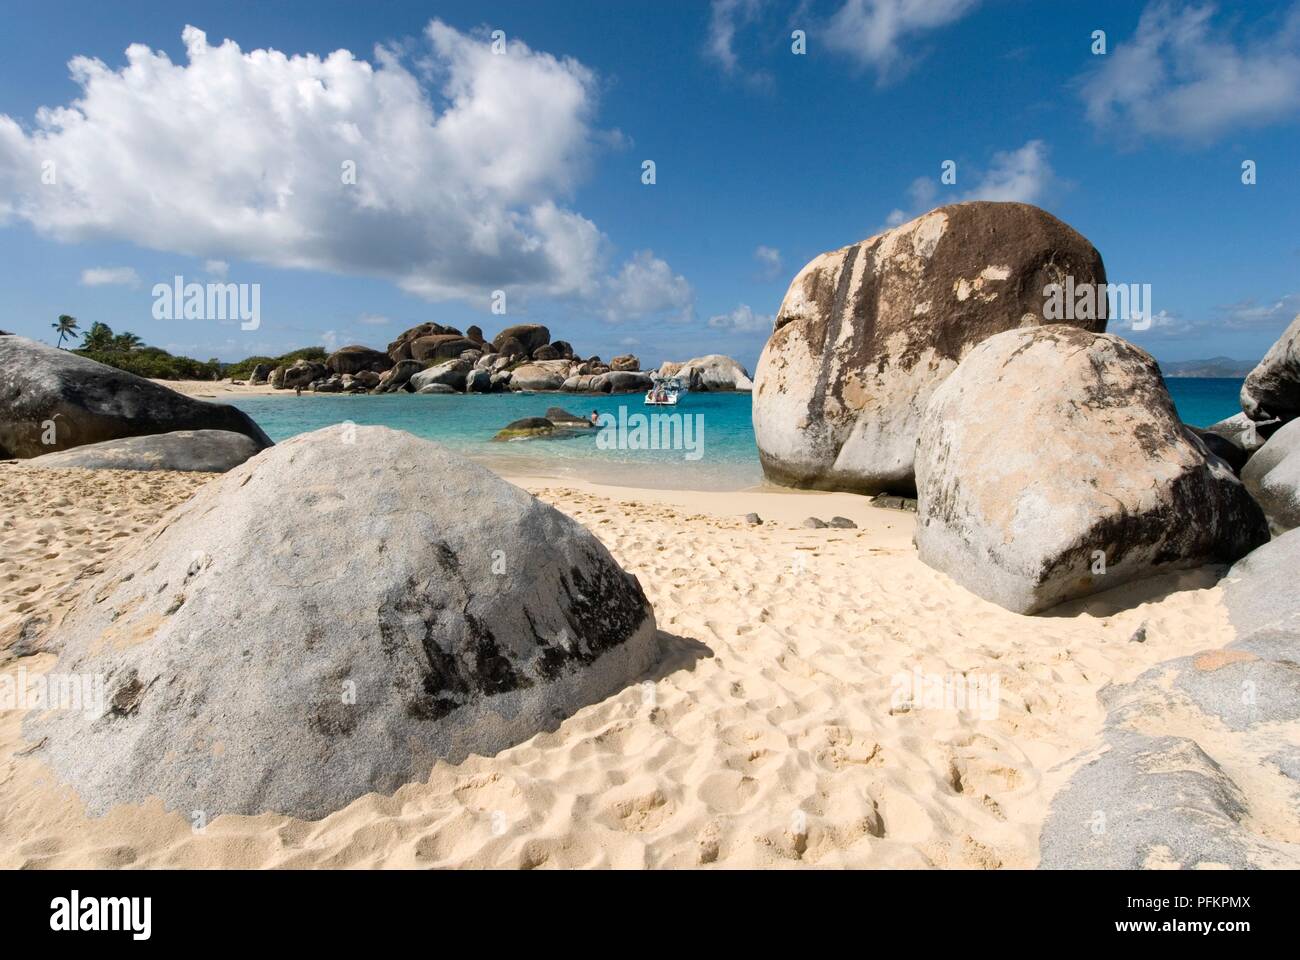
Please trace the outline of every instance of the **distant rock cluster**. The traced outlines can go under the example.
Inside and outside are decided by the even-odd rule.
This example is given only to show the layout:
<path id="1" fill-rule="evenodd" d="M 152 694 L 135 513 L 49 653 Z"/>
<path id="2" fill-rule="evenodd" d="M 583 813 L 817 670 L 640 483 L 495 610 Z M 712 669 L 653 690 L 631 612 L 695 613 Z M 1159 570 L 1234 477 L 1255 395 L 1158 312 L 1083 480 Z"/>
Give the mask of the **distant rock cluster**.
<path id="1" fill-rule="evenodd" d="M 652 384 L 653 373 L 642 371 L 639 358 L 633 355 L 615 356 L 606 363 L 598 356 L 580 358 L 567 340 L 552 341 L 549 329 L 542 324 L 521 324 L 504 328 L 492 341 L 486 341 L 480 328 L 472 325 L 464 335 L 457 328 L 427 322 L 406 330 L 383 352 L 359 345 L 344 346 L 323 361 L 299 360 L 288 366 L 269 368 L 262 364 L 252 372 L 250 383 L 268 383 L 276 389 L 302 389 L 325 393 L 488 393 L 508 391 L 603 393 L 645 392 Z M 753 388 L 748 372 L 732 358 L 713 354 L 680 363 L 666 362 L 657 373 L 664 377 L 676 376 L 694 391 L 748 391 Z"/>

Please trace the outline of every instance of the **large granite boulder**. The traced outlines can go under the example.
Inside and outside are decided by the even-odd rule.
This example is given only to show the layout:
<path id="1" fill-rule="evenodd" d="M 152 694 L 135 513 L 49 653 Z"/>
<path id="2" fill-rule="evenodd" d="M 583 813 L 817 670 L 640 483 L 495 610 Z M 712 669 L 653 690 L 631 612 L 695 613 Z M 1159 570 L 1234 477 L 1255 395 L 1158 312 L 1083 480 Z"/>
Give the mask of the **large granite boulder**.
<path id="1" fill-rule="evenodd" d="M 425 369 L 411 376 L 409 381 L 411 388 L 418 392 L 428 386 L 435 384 L 445 385 L 456 391 L 464 391 L 468 373 L 473 365 L 461 359 L 453 359 Z"/>
<path id="2" fill-rule="evenodd" d="M 388 345 L 387 352 L 390 358 L 394 361 L 413 359 L 412 344 L 417 340 L 431 336 L 448 336 L 461 337 L 461 332 L 456 328 L 435 323 L 424 323 L 408 329 L 399 335 L 397 339 Z"/>
<path id="3" fill-rule="evenodd" d="M 921 417 L 931 394 L 970 349 L 991 335 L 1007 330 L 1056 321 L 1045 293 L 1052 283 L 1078 290 L 1106 282 L 1101 256 L 1083 236 L 1041 209 L 1020 203 L 971 202 L 942 207 L 899 227 L 814 259 L 795 277 L 776 315 L 773 333 L 762 352 L 754 378 L 753 423 L 765 476 L 782 485 L 868 493 L 910 493 L 914 486 L 913 455 Z M 1101 295 L 1096 312 L 1069 322 L 1097 332 L 1105 329 L 1106 299 Z"/>
<path id="4" fill-rule="evenodd" d="M 284 377 L 287 367 L 283 365 L 279 365 L 274 367 L 268 375 L 267 382 L 273 389 L 282 389 L 284 385 Z"/>
<path id="5" fill-rule="evenodd" d="M 415 360 L 427 363 L 456 359 L 463 353 L 474 348 L 474 342 L 464 337 L 456 335 L 431 335 L 414 340 L 409 345 L 411 356 Z"/>
<path id="6" fill-rule="evenodd" d="M 1275 433 L 1249 460 L 1241 472 L 1241 479 L 1246 488 L 1261 506 L 1274 533 L 1281 533 L 1300 526 L 1300 418 L 1289 422 Z"/>
<path id="7" fill-rule="evenodd" d="M 548 361 L 538 361 L 522 365 L 513 370 L 510 384 L 511 390 L 560 390 L 568 377 L 571 364 L 566 360 L 552 360 Z"/>
<path id="8" fill-rule="evenodd" d="M 747 370 L 735 360 L 723 355 L 706 355 L 682 363 L 664 362 L 658 372 L 660 377 L 678 379 L 693 392 L 748 392 L 753 390 L 753 382 Z"/>
<path id="9" fill-rule="evenodd" d="M 249 436 L 259 449 L 272 445 L 268 437 L 246 414 L 234 407 L 190 398 L 151 381 L 50 346 L 16 335 L 0 335 L 0 458 L 28 458 L 106 440 L 184 430 L 225 430 Z"/>
<path id="10" fill-rule="evenodd" d="M 1245 453 L 1247 458 L 1263 446 L 1281 424 L 1280 420 L 1258 422 L 1251 419 L 1243 412 L 1206 427 L 1200 432 L 1214 434 L 1228 441 Z"/>
<path id="11" fill-rule="evenodd" d="M 550 332 L 546 326 L 538 324 L 521 324 L 505 328 L 494 338 L 493 344 L 497 352 L 508 355 L 512 355 L 504 346 L 512 342 L 519 343 L 523 356 L 532 356 L 534 351 L 550 342 Z"/>
<path id="12" fill-rule="evenodd" d="M 392 367 L 394 362 L 388 354 L 362 345 L 349 345 L 341 348 L 329 356 L 325 362 L 327 368 L 333 373 L 354 375 L 363 371 L 371 371 L 380 373 Z"/>
<path id="13" fill-rule="evenodd" d="M 325 378 L 329 372 L 324 363 L 305 359 L 299 359 L 285 369 L 281 382 L 282 389 L 289 389 L 306 388 L 316 381 Z"/>
<path id="14" fill-rule="evenodd" d="M 628 686 L 658 658 L 654 613 L 639 585 L 583 526 L 468 460 L 402 431 L 343 425 L 292 438 L 206 485 L 106 569 L 69 612 L 50 640 L 60 655 L 55 671 L 107 678 L 102 710 L 30 713 L 23 732 L 38 757 L 96 813 L 154 798 L 187 816 L 273 812 L 316 820 L 371 791 L 388 794 L 406 783 L 424 781 L 435 761 L 493 754 Z"/>
<path id="15" fill-rule="evenodd" d="M 42 469 L 72 468 L 147 471 L 168 470 L 198 472 L 227 472 L 258 453 L 264 446 L 244 434 L 221 430 L 194 430 L 123 438 L 88 444 L 22 461 L 21 466 Z"/>
<path id="16" fill-rule="evenodd" d="M 1249 375 L 1243 384 L 1240 397 L 1242 408 L 1251 419 L 1261 421 L 1276 419 L 1287 421 L 1300 417 L 1300 316 L 1298 314 L 1279 339 Z"/>
<path id="17" fill-rule="evenodd" d="M 618 372 L 640 372 L 640 362 L 638 357 L 629 354 L 629 355 L 614 356 L 609 363 L 610 370 Z"/>
<path id="18" fill-rule="evenodd" d="M 917 446 L 918 517 L 915 538 L 921 559 L 979 595 L 1016 612 L 1031 613 L 1136 579 L 1202 564 L 1233 562 L 1269 538 L 1263 514 L 1230 469 L 1180 422 L 1154 358 L 1120 338 L 1054 324 L 1004 332 L 975 347 L 930 398 Z"/>
<path id="19" fill-rule="evenodd" d="M 374 389 L 374 393 L 388 393 L 410 390 L 409 381 L 416 374 L 426 367 L 422 362 L 413 360 L 398 360 L 391 369 L 382 374 L 380 381 Z"/>
<path id="20" fill-rule="evenodd" d="M 653 384 L 653 380 L 650 374 L 642 372 L 622 371 L 612 371 L 598 375 L 592 382 L 592 391 L 612 394 L 648 391 Z"/>
<path id="21" fill-rule="evenodd" d="M 260 363 L 254 366 L 250 374 L 248 381 L 250 385 L 259 385 L 267 382 L 274 368 L 270 364 Z"/>

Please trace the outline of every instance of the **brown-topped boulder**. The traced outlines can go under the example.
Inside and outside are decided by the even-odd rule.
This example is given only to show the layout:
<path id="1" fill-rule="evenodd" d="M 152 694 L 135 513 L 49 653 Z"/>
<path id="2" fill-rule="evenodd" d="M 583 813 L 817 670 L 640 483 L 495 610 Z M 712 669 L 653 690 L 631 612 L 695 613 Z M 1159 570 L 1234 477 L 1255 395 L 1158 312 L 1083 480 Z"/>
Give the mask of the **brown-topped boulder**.
<path id="1" fill-rule="evenodd" d="M 555 350 L 558 357 L 565 359 L 574 359 L 576 355 L 572 346 L 569 342 L 562 340 L 557 340 L 550 344 Z"/>
<path id="2" fill-rule="evenodd" d="M 405 359 L 412 359 L 411 344 L 421 338 L 431 336 L 461 336 L 461 332 L 456 328 L 431 322 L 418 325 L 405 331 L 394 341 L 388 345 L 387 352 L 391 359 L 395 361 Z"/>
<path id="3" fill-rule="evenodd" d="M 374 393 L 388 393 L 411 389 L 408 385 L 412 376 L 424 369 L 424 364 L 415 360 L 400 360 L 388 371 L 381 375 L 380 381 L 374 389 Z"/>
<path id="4" fill-rule="evenodd" d="M 493 344 L 497 352 L 507 354 L 504 345 L 510 341 L 517 341 L 522 347 L 524 355 L 531 356 L 533 351 L 550 342 L 550 333 L 547 327 L 539 324 L 521 324 L 508 327 L 501 331 L 493 340 Z"/>
<path id="5" fill-rule="evenodd" d="M 562 359 L 559 353 L 551 344 L 546 344 L 533 351 L 532 355 L 532 359 L 538 361 Z"/>
<path id="6" fill-rule="evenodd" d="M 640 363 L 638 358 L 633 355 L 622 355 L 612 358 L 609 364 L 609 370 L 617 372 L 636 372 L 640 371 Z"/>
<path id="7" fill-rule="evenodd" d="M 789 486 L 873 493 L 888 491 L 909 494 L 914 488 L 914 451 L 922 415 L 931 394 L 972 348 L 992 335 L 1015 328 L 1065 321 L 1092 331 L 1105 331 L 1106 297 L 1094 298 L 1094 311 L 1073 311 L 1074 321 L 1057 320 L 1047 307 L 1049 284 L 1094 291 L 1106 281 L 1101 255 L 1081 234 L 1043 210 L 1022 203 L 972 202 L 941 207 L 905 224 L 813 259 L 794 279 L 780 307 L 754 376 L 753 423 L 763 469 L 769 480 Z"/>
<path id="8" fill-rule="evenodd" d="M 325 362 L 326 367 L 332 372 L 340 374 L 355 374 L 365 370 L 382 372 L 392 367 L 394 362 L 388 354 L 362 345 L 350 345 L 341 348 L 330 355 Z"/>
<path id="9" fill-rule="evenodd" d="M 477 344 L 482 345 L 485 343 L 482 330 L 478 325 L 470 325 L 467 330 L 465 336 Z"/>
<path id="10" fill-rule="evenodd" d="M 259 385 L 267 382 L 273 369 L 274 369 L 270 364 L 260 363 L 254 366 L 250 374 L 248 382 L 251 385 Z"/>
<path id="11" fill-rule="evenodd" d="M 443 334 L 418 338 L 409 344 L 411 359 L 423 362 L 437 362 L 459 358 L 461 354 L 468 350 L 475 349 L 475 342 L 459 335 Z"/>

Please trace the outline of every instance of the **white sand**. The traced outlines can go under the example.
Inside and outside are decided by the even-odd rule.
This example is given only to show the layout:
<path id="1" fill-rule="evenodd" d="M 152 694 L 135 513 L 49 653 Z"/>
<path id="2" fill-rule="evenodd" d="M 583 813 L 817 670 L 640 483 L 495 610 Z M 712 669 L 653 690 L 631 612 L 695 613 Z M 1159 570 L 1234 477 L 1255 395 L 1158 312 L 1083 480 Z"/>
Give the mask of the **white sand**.
<path id="1" fill-rule="evenodd" d="M 913 515 L 879 509 L 849 495 L 786 492 L 690 493 L 564 484 L 534 478 L 517 481 L 591 528 L 645 587 L 666 637 L 667 658 L 653 676 L 496 757 L 435 766 L 427 783 L 409 785 L 390 798 L 370 794 L 318 823 L 273 816 L 217 818 L 201 832 L 155 803 L 88 821 L 78 800 L 23 750 L 18 711 L 0 712 L 0 866 L 549 866 L 686 867 L 699 865 L 1024 867 L 1036 864 L 1038 832 L 1051 796 L 1101 734 L 1097 690 L 1175 655 L 1222 646 L 1232 636 L 1210 571 L 1152 581 L 1036 618 L 1016 616 L 977 598 L 919 562 L 911 545 Z M 77 587 L 131 535 L 205 479 L 193 475 L 20 471 L 0 465 L 0 498 L 5 505 L 0 573 L 0 645 L 25 616 L 61 612 L 60 589 Z M 916 669 L 942 678 L 998 679 L 997 714 L 960 713 L 937 706 L 891 710 L 892 676 Z M 809 514 L 854 518 L 860 530 L 804 530 L 797 525 Z M 45 653 L 19 662 L 30 671 L 48 668 L 55 658 Z M 739 517 L 753 509 L 767 522 L 751 528 Z M 1145 622 L 1146 643 L 1128 639 Z"/>
<path id="2" fill-rule="evenodd" d="M 246 383 L 236 385 L 230 380 L 215 381 L 189 380 L 170 380 L 154 379 L 152 382 L 186 395 L 202 399 L 210 399 L 224 402 L 234 396 L 256 396 L 277 395 L 297 396 L 294 390 L 278 390 L 265 383 L 254 386 Z M 304 390 L 302 395 L 325 396 L 330 394 L 315 394 L 309 390 Z"/>

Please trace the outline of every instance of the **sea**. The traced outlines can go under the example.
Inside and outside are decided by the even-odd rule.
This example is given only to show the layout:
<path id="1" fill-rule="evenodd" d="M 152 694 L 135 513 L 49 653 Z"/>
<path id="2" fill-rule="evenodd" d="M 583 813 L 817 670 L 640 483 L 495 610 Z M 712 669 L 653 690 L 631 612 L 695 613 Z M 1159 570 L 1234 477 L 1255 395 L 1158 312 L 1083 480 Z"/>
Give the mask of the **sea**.
<path id="1" fill-rule="evenodd" d="M 539 393 L 512 393 L 481 395 L 402 395 L 295 395 L 238 397 L 232 402 L 247 413 L 277 442 L 332 424 L 384 425 L 433 440 L 507 475 L 583 480 L 625 486 L 724 491 L 757 488 L 763 483 L 751 421 L 751 403 L 749 394 L 686 393 L 676 407 L 645 407 L 640 394 L 612 396 Z M 1166 382 L 1182 420 L 1194 426 L 1206 426 L 1239 412 L 1240 379 L 1172 378 Z M 505 425 L 520 418 L 542 416 L 555 405 L 584 418 L 595 412 L 609 415 L 613 424 L 624 428 L 606 433 L 605 441 L 598 440 L 598 431 L 575 431 L 560 439 L 496 442 L 491 439 Z M 638 435 L 638 416 L 656 413 L 680 416 L 676 424 L 645 425 Z M 653 449 L 651 436 L 671 440 L 667 449 Z"/>

